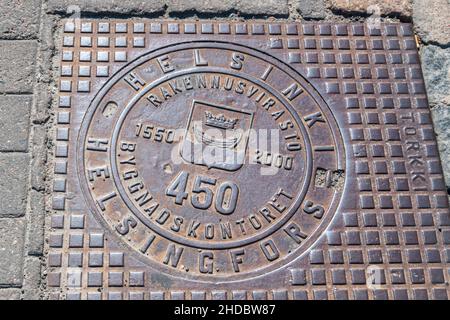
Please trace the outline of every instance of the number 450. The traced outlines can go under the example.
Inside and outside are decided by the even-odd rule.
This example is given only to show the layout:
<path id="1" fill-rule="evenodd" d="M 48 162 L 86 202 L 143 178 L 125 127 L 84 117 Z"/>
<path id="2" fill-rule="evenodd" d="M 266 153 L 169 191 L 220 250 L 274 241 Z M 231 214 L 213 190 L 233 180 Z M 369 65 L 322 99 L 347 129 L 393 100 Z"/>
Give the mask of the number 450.
<path id="1" fill-rule="evenodd" d="M 236 208 L 239 189 L 235 183 L 228 181 L 221 183 L 218 188 L 215 196 L 214 193 L 208 186 L 216 186 L 216 179 L 202 176 L 196 176 L 192 188 L 191 203 L 193 207 L 200 209 L 206 209 L 210 208 L 213 202 L 213 198 L 215 198 L 214 205 L 217 212 L 226 215 L 232 214 Z M 166 189 L 166 195 L 175 198 L 175 203 L 181 205 L 182 205 L 184 200 L 188 198 L 189 195 L 186 191 L 187 184 L 189 176 L 189 173 L 182 171 Z M 201 195 L 204 195 L 204 199 L 201 201 Z"/>

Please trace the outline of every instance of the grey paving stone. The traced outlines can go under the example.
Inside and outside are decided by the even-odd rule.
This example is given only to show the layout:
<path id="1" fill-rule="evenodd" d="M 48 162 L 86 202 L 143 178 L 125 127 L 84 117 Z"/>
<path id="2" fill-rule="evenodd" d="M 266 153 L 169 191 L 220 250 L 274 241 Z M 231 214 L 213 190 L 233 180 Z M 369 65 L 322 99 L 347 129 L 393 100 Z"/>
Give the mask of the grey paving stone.
<path id="1" fill-rule="evenodd" d="M 28 177 L 30 159 L 28 154 L 18 153 L 0 153 L 0 194 L 2 195 L 0 203 L 0 217 L 16 217 L 24 215 L 26 210 Z"/>
<path id="2" fill-rule="evenodd" d="M 19 300 L 20 298 L 20 289 L 14 288 L 2 288 L 4 289 L 0 289 L 0 300 Z"/>
<path id="3" fill-rule="evenodd" d="M 438 145 L 446 183 L 447 188 L 450 188 L 450 161 L 447 160 L 450 159 L 450 105 L 435 105 L 431 110 L 434 124 L 434 128 L 437 136 Z"/>
<path id="4" fill-rule="evenodd" d="M 304 19 L 324 19 L 326 16 L 326 5 L 325 0 L 298 0 L 297 9 L 298 11 Z"/>
<path id="5" fill-rule="evenodd" d="M 146 1 L 134 0 L 112 1 L 102 0 L 98 1 L 74 0 L 48 0 L 47 12 L 66 12 L 69 7 L 72 9 L 78 7 L 82 15 L 83 12 L 103 12 L 126 13 L 141 14 L 159 12 L 163 12 L 167 9 L 168 12 L 181 12 L 190 11 L 210 13 L 220 13 L 232 11 L 237 11 L 244 14 L 281 15 L 288 15 L 288 0 L 267 0 L 263 1 L 245 0 L 210 0 L 190 1 L 168 0 L 154 0 Z"/>
<path id="6" fill-rule="evenodd" d="M 24 1 L 0 1 L 0 38 L 7 39 L 28 39 L 37 37 L 39 29 L 39 21 L 41 6 L 41 0 L 28 0 Z"/>
<path id="7" fill-rule="evenodd" d="M 262 1 L 246 0 L 242 0 L 240 1 L 236 1 L 236 7 L 238 11 L 247 14 L 253 14 L 274 15 L 287 15 L 289 11 L 288 2 L 287 0 L 266 0 Z"/>
<path id="8" fill-rule="evenodd" d="M 450 48 L 445 49 L 432 45 L 427 45 L 421 51 L 422 66 L 427 89 L 428 96 L 431 106 L 439 104 L 445 104 L 450 105 Z"/>
<path id="9" fill-rule="evenodd" d="M 378 14 L 386 16 L 399 16 L 410 17 L 412 13 L 412 9 L 411 5 L 410 0 L 331 0 L 330 4 L 330 8 L 334 11 L 342 12 L 351 14 L 352 13 L 365 13 Z"/>
<path id="10" fill-rule="evenodd" d="M 24 261 L 23 274 L 24 274 L 23 289 L 24 289 L 23 296 L 23 300 L 39 300 L 41 297 L 41 292 L 39 288 L 41 281 L 41 261 L 39 257 L 26 257 Z"/>
<path id="11" fill-rule="evenodd" d="M 36 41 L 12 41 L 2 40 L 0 43 L 0 93 L 31 93 L 32 91 L 33 82 L 36 57 Z"/>
<path id="12" fill-rule="evenodd" d="M 450 2 L 447 0 L 413 0 L 413 19 L 416 30 L 421 39 L 426 43 L 436 44 L 442 46 L 450 46 L 450 32 L 449 28 L 450 22 Z"/>
<path id="13" fill-rule="evenodd" d="M 119 1 L 101 0 L 91 1 L 93 0 L 49 0 L 47 4 L 47 12 L 61 12 L 67 13 L 69 8 L 71 14 L 76 14 L 76 12 L 84 13 L 82 12 L 101 12 L 128 13 L 141 14 L 146 13 L 161 12 L 165 10 L 166 0 L 148 0 L 144 1 L 140 0 L 123 0 Z"/>
<path id="14" fill-rule="evenodd" d="M 447 187 L 450 188 L 450 162 L 447 160 L 450 159 L 450 48 L 445 49 L 432 45 L 427 45 L 422 48 L 421 53 L 422 67 L 427 90 L 428 97 L 431 108 L 435 131 L 437 136 L 437 140 L 442 164 Z"/>
<path id="15" fill-rule="evenodd" d="M 24 219 L 8 218 L 2 218 L 0 221 L 0 286 L 21 286 L 23 279 L 23 253 L 24 239 L 25 223 Z"/>
<path id="16" fill-rule="evenodd" d="M 168 0 L 168 10 L 172 12 L 178 12 L 189 11 L 213 13 L 218 13 L 232 11 L 236 11 L 245 14 L 269 15 L 287 15 L 289 10 L 287 0 L 267 0 L 263 1 L 245 0 L 212 0 L 190 1 L 186 1 Z"/>
<path id="17" fill-rule="evenodd" d="M 0 96 L 0 151 L 26 151 L 28 147 L 28 141 L 30 118 L 30 113 L 32 102 L 32 96 L 14 96 Z"/>

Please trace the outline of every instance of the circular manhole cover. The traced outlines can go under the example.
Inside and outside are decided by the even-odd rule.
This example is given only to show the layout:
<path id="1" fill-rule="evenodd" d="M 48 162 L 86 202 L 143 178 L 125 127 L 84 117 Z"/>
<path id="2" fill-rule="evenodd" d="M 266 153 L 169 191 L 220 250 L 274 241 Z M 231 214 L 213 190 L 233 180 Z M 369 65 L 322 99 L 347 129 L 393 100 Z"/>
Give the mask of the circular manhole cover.
<path id="1" fill-rule="evenodd" d="M 307 251 L 331 221 L 340 197 L 340 191 L 332 186 L 317 188 L 317 184 L 330 179 L 331 170 L 343 166 L 342 142 L 332 115 L 315 90 L 301 77 L 286 65 L 266 54 L 246 47 L 217 42 L 197 42 L 176 45 L 144 55 L 117 72 L 94 99 L 83 122 L 79 142 L 79 173 L 82 178 L 82 188 L 98 219 L 140 257 L 166 272 L 176 273 L 204 281 L 230 281 L 264 274 L 285 264 Z"/>

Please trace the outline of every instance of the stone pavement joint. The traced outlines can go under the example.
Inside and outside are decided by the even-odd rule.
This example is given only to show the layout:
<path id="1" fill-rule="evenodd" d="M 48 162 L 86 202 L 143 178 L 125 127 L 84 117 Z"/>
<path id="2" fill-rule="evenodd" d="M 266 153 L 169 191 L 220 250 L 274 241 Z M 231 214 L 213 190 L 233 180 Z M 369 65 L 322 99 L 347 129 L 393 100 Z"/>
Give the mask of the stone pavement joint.
<path id="1" fill-rule="evenodd" d="M 42 126 L 33 126 L 32 151 L 33 155 L 31 166 L 31 174 L 30 183 L 33 190 L 41 192 L 45 190 L 45 167 L 47 160 L 47 145 L 46 128 Z"/>
<path id="2" fill-rule="evenodd" d="M 27 254 L 34 256 L 39 256 L 43 254 L 44 239 L 44 226 L 45 204 L 44 194 L 31 189 L 29 196 L 30 208 L 28 216 L 27 245 Z"/>

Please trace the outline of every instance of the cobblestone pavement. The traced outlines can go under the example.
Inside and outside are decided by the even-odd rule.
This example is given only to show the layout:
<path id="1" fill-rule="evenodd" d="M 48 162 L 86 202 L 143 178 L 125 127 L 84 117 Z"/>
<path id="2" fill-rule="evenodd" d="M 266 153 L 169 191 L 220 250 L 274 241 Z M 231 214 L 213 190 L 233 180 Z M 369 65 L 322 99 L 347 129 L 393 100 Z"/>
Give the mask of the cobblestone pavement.
<path id="1" fill-rule="evenodd" d="M 117 18 L 145 17 L 154 18 L 168 17 L 175 18 L 196 17 L 206 19 L 245 19 L 249 18 L 270 19 L 341 21 L 363 21 L 380 18 L 385 21 L 413 21 L 421 43 L 420 49 L 430 102 L 448 188 L 450 184 L 450 68 L 450 2 L 446 0 L 369 0 L 219 0 L 186 1 L 164 0 L 120 0 L 19 0 L 0 2 L 0 238 L 0 299 L 36 299 L 45 298 L 45 290 L 44 229 L 48 188 L 46 158 L 52 144 L 51 140 L 53 119 L 52 94 L 55 90 L 54 79 L 54 57 L 57 51 L 59 20 L 64 17 L 78 17 L 106 18 L 110 16 Z"/>

